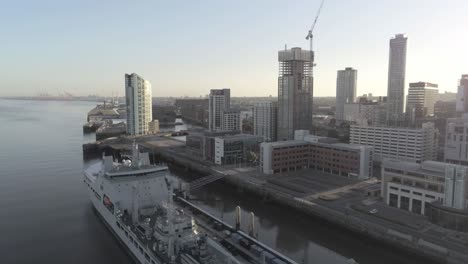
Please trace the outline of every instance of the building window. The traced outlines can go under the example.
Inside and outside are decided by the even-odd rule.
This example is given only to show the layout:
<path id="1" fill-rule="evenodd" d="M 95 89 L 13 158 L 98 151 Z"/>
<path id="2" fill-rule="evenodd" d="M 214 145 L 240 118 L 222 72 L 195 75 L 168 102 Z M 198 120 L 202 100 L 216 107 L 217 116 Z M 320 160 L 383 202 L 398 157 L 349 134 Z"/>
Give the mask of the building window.
<path id="1" fill-rule="evenodd" d="M 400 199 L 400 209 L 406 210 L 409 211 L 410 198 L 408 197 L 401 196 Z"/>
<path id="2" fill-rule="evenodd" d="M 398 195 L 394 194 L 389 194 L 389 206 L 393 207 L 397 207 L 398 205 Z"/>
<path id="3" fill-rule="evenodd" d="M 422 202 L 421 200 L 413 199 L 412 202 L 412 210 L 411 210 L 413 213 L 422 214 Z"/>

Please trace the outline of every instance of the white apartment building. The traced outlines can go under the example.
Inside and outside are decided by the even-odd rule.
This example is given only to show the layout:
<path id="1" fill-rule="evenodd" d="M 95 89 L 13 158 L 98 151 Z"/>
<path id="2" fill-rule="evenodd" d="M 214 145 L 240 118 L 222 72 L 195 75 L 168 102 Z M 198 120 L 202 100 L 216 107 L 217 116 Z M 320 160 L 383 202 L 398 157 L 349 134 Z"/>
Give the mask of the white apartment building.
<path id="1" fill-rule="evenodd" d="M 436 158 L 438 141 L 438 131 L 432 123 L 424 123 L 421 128 L 408 128 L 394 127 L 372 126 L 350 125 L 350 143 L 355 144 L 374 146 L 374 160 L 381 161 L 385 158 L 405 160 L 419 163 L 426 160 L 433 160 Z"/>
<path id="2" fill-rule="evenodd" d="M 222 130 L 223 117 L 223 113 L 226 109 L 230 109 L 230 89 L 211 89 L 209 97 L 209 131 L 218 131 Z"/>
<path id="3" fill-rule="evenodd" d="M 382 165 L 382 197 L 389 206 L 395 207 L 415 213 L 424 215 L 429 203 L 437 201 L 447 207 L 451 207 L 457 209 L 464 209 L 466 206 L 466 183 L 465 179 L 468 175 L 468 167 L 433 161 L 426 161 L 419 163 L 385 159 Z"/>
<path id="4" fill-rule="evenodd" d="M 468 117 L 466 114 L 463 118 L 451 118 L 447 119 L 446 136 L 444 151 L 444 158 L 445 162 L 450 163 L 464 165 L 468 165 Z"/>
<path id="5" fill-rule="evenodd" d="M 352 68 L 348 67 L 344 70 L 340 70 L 337 72 L 336 95 L 336 110 L 335 119 L 340 122 L 345 120 L 344 116 L 345 114 L 345 104 L 353 103 L 355 102 L 357 85 L 357 70 Z"/>
<path id="6" fill-rule="evenodd" d="M 264 140 L 268 142 L 272 141 L 276 141 L 277 131 L 277 120 L 278 106 L 277 102 L 259 102 L 254 105 L 253 115 L 254 129 L 254 135 L 260 136 L 264 138 Z"/>
<path id="7" fill-rule="evenodd" d="M 152 92 L 151 83 L 135 73 L 130 74 L 125 74 L 125 90 L 126 96 L 127 118 L 127 134 L 134 135 L 138 135 L 147 134 L 149 130 L 149 124 L 152 120 Z"/>

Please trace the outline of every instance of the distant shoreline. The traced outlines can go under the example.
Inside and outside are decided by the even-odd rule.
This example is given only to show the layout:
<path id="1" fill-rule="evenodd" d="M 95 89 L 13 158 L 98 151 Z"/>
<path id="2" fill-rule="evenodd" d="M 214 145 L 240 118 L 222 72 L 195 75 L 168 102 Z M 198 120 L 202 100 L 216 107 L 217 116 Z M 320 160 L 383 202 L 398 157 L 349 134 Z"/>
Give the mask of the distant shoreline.
<path id="1" fill-rule="evenodd" d="M 0 99 L 11 100 L 25 100 L 44 101 L 77 101 L 96 102 L 101 102 L 107 99 L 103 98 L 96 98 L 76 97 L 68 98 L 56 97 L 30 97 L 26 96 L 22 97 L 18 96 L 13 96 L 11 97 L 0 97 Z"/>

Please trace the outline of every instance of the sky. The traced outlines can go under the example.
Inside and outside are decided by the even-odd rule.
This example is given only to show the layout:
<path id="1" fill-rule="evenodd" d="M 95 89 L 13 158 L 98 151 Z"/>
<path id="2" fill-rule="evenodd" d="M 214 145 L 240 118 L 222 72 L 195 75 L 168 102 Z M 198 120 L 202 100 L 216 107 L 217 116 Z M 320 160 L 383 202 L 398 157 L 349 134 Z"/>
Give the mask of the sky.
<path id="1" fill-rule="evenodd" d="M 47 0 L 9 1 L 0 1 L 0 73 L 0 96 L 70 93 L 76 95 L 124 95 L 124 74 L 135 72 L 152 82 L 153 96 L 206 96 L 210 89 L 231 88 L 231 96 L 276 96 L 278 72 L 277 52 L 285 48 L 297 47 L 308 48 L 309 44 L 305 37 L 316 15 L 321 0 L 271 0 L 131 1 L 108 0 L 90 1 Z M 389 51 L 389 39 L 399 32 L 408 35 L 406 90 L 409 82 L 427 81 L 439 84 L 439 91 L 455 92 L 460 74 L 468 74 L 468 0 L 326 0 L 314 32 L 314 47 L 316 58 L 314 96 L 335 96 L 337 70 L 352 67 L 358 70 L 358 95 L 371 92 L 375 95 L 386 95 Z"/>

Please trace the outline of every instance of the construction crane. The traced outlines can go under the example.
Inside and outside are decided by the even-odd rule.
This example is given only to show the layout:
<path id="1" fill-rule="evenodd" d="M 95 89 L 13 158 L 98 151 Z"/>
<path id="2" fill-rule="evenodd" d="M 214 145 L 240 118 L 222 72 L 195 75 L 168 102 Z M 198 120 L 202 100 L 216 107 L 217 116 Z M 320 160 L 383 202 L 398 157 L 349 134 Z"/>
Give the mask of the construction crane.
<path id="1" fill-rule="evenodd" d="M 325 0 L 322 0 L 320 5 L 316 16 L 310 30 L 309 29 L 308 34 L 305 39 L 310 41 L 310 51 L 312 55 L 313 53 L 313 31 L 315 27 Z M 313 64 L 313 59 L 311 55 L 311 60 Z M 312 65 L 312 67 L 314 66 L 316 65 Z"/>

